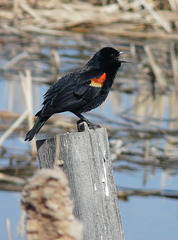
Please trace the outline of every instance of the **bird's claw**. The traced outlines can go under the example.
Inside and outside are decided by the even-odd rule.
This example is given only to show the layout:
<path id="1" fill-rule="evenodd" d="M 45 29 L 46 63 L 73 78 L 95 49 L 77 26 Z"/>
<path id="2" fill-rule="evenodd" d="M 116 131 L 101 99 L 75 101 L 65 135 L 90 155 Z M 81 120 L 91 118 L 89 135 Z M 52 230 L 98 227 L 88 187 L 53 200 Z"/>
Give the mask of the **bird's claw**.
<path id="1" fill-rule="evenodd" d="M 80 131 L 80 132 L 85 130 L 85 126 L 81 123 L 85 123 L 84 122 L 88 125 L 88 128 L 94 130 L 98 128 L 101 128 L 101 126 L 96 124 L 94 124 L 87 120 L 86 120 L 81 119 L 77 121 L 78 130 Z"/>
<path id="2" fill-rule="evenodd" d="M 101 126 L 96 124 L 90 123 L 89 124 L 87 123 L 88 124 L 88 128 L 94 130 L 98 128 L 101 128 Z"/>

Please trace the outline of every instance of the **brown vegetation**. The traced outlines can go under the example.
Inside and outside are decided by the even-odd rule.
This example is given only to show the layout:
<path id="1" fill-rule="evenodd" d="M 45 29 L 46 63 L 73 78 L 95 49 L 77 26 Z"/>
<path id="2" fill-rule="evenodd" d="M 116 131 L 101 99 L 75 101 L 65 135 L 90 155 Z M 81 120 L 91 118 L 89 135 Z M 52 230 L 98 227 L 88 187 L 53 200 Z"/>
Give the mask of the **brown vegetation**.
<path id="1" fill-rule="evenodd" d="M 70 198 L 70 190 L 68 186 L 68 181 L 66 176 L 61 169 L 55 169 L 49 170 L 45 169 L 38 172 L 30 179 L 28 184 L 24 187 L 22 198 L 22 206 L 25 211 L 26 215 L 26 240 L 36 240 L 40 239 L 55 240 L 82 240 L 82 227 L 81 223 L 74 218 L 73 213 L 73 204 Z"/>
<path id="2" fill-rule="evenodd" d="M 152 0 L 148 1 L 143 0 L 139 1 L 117 1 L 113 4 L 105 5 L 106 1 L 99 1 L 100 5 L 92 5 L 91 3 L 80 1 L 68 1 L 70 2 L 55 0 L 47 1 L 42 0 L 38 1 L 28 0 L 9 0 L 4 2 L 0 10 L 1 26 L 1 33 L 11 33 L 23 36 L 29 37 L 29 33 L 47 34 L 52 35 L 59 36 L 63 35 L 65 30 L 85 32 L 98 32 L 106 34 L 110 34 L 120 36 L 134 37 L 151 38 L 153 37 L 165 39 L 178 39 L 175 33 L 178 26 L 177 17 L 177 1 L 173 0 L 161 1 Z M 111 26 L 112 22 L 114 25 Z"/>

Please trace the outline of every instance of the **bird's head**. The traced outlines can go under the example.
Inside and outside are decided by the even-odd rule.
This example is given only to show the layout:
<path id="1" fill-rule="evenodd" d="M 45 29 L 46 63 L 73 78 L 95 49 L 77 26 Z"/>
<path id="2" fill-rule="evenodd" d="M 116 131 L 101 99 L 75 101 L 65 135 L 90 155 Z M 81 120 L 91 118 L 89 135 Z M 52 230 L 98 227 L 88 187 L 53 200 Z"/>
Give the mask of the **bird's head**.
<path id="1" fill-rule="evenodd" d="M 101 69 L 116 68 L 118 71 L 118 69 L 121 65 L 121 63 L 127 63 L 129 62 L 120 58 L 121 55 L 126 53 L 128 52 L 120 52 L 115 49 L 111 47 L 104 47 L 96 53 L 90 61 L 91 62 L 96 66 L 94 67 L 103 68 Z"/>

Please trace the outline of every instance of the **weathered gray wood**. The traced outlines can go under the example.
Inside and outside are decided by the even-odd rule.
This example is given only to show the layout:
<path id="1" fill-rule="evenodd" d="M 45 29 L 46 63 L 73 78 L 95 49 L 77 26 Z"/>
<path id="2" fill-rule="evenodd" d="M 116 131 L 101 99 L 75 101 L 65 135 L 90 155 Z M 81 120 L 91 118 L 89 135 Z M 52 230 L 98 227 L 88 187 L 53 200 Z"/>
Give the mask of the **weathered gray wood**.
<path id="1" fill-rule="evenodd" d="M 57 144 L 58 136 L 54 138 L 50 138 L 45 140 L 41 140 L 36 142 L 38 151 L 38 156 L 40 168 L 52 168 L 54 167 L 54 163 L 56 158 L 56 151 L 58 148 Z"/>
<path id="2" fill-rule="evenodd" d="M 70 183 L 71 192 L 71 196 L 74 202 L 74 215 L 84 223 L 84 240 L 123 240 L 124 236 L 115 185 L 113 177 L 113 173 L 109 149 L 107 131 L 103 128 L 99 128 L 95 130 L 89 130 L 86 128 L 84 132 L 67 133 L 59 137 L 46 140 L 42 142 L 37 140 L 38 155 L 41 168 L 47 167 L 52 168 L 51 163 L 53 163 L 57 160 L 64 160 L 63 169 L 67 175 Z"/>

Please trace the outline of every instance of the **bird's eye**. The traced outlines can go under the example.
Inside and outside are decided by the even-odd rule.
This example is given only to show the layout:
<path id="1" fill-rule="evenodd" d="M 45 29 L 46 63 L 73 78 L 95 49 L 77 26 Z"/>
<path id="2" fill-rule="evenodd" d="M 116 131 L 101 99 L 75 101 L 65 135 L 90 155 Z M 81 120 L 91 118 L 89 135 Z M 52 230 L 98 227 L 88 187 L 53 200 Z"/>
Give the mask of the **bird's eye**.
<path id="1" fill-rule="evenodd" d="M 117 56 L 117 55 L 113 53 L 114 54 L 111 54 L 112 59 L 113 58 L 116 58 Z"/>

